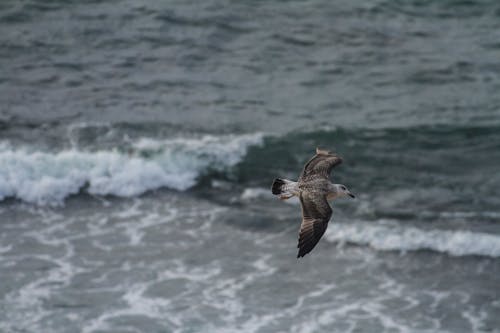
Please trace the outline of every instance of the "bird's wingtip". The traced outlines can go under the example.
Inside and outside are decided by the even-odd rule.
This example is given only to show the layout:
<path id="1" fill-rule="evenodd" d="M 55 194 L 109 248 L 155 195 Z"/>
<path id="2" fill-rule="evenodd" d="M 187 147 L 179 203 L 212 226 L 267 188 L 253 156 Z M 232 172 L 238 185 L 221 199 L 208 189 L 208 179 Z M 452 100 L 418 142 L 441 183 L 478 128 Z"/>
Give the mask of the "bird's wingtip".
<path id="1" fill-rule="evenodd" d="M 308 252 L 305 252 L 305 253 L 301 250 L 303 249 L 299 249 L 299 252 L 297 254 L 297 259 L 304 257 Z"/>

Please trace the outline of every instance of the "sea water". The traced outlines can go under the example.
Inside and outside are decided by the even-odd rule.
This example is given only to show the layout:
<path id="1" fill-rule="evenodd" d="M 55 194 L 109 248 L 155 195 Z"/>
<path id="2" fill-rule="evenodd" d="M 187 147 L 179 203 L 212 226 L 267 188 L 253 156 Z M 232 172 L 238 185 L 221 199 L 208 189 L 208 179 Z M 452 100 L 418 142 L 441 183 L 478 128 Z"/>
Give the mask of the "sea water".
<path id="1" fill-rule="evenodd" d="M 2 1 L 0 13 L 0 332 L 500 332 L 500 75 L 499 56 L 500 6 L 496 1 L 403 2 L 399 1 L 250 1 L 239 3 L 219 1 L 85 1 Z M 311 253 L 297 261 L 297 235 L 301 219 L 299 200 L 279 201 L 269 191 L 274 177 L 296 179 L 317 146 L 339 152 L 345 162 L 333 170 L 332 181 L 346 185 L 358 198 L 336 200 L 327 233 Z"/>

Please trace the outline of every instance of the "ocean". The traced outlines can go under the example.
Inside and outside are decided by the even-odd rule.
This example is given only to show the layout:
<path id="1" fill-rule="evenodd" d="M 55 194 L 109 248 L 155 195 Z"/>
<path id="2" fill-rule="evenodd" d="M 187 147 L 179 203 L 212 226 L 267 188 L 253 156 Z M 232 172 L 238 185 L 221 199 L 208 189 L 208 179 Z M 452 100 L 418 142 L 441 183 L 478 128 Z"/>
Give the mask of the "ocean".
<path id="1" fill-rule="evenodd" d="M 403 332 L 500 332 L 500 2 L 491 0 L 395 1 L 189 1 L 80 1 L 4 0 L 0 4 L 0 332 L 166 333 L 223 332 Z M 341 154 L 345 162 L 333 170 L 332 181 L 346 185 L 358 198 L 335 200 L 329 228 L 313 252 L 297 260 L 297 236 L 301 220 L 298 200 L 279 201 L 269 191 L 274 177 L 295 179 L 318 146 Z"/>

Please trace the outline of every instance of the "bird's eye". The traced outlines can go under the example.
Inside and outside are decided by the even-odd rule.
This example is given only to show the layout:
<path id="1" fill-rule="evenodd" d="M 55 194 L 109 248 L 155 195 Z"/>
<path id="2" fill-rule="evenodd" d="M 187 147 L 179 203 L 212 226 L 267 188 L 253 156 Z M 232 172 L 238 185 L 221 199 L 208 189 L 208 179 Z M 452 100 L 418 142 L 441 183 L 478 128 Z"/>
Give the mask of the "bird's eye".
<path id="1" fill-rule="evenodd" d="M 346 190 L 346 187 L 344 186 L 341 187 L 342 190 Z"/>

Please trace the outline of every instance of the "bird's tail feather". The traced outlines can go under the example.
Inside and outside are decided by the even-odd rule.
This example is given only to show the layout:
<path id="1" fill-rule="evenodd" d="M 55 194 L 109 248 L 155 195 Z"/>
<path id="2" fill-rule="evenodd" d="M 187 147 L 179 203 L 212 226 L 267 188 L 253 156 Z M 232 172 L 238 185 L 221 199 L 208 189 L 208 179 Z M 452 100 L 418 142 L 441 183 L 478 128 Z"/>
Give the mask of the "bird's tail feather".
<path id="1" fill-rule="evenodd" d="M 295 192 L 295 188 L 297 183 L 286 179 L 276 178 L 273 183 L 272 186 L 272 192 L 274 195 L 278 195 L 281 199 L 288 199 L 295 195 L 294 192 Z"/>

